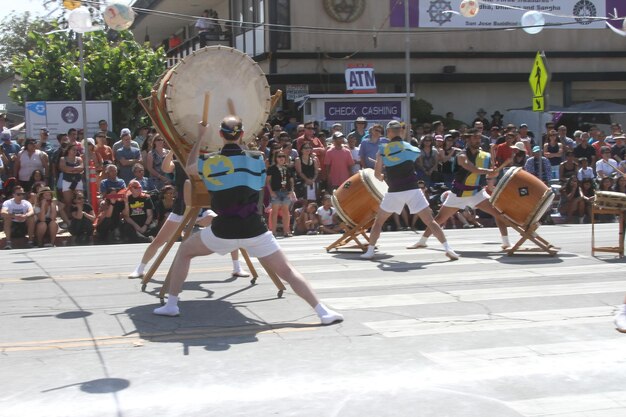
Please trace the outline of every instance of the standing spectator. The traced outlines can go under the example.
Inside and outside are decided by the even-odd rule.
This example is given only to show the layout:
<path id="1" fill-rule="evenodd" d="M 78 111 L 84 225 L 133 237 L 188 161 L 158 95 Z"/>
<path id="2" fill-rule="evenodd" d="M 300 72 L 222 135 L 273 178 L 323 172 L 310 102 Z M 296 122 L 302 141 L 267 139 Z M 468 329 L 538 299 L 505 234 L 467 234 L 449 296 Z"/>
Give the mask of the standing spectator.
<path id="1" fill-rule="evenodd" d="M 32 247 L 33 243 L 35 223 L 34 222 L 34 211 L 31 203 L 24 199 L 25 194 L 24 190 L 21 186 L 17 185 L 13 189 L 13 198 L 5 201 L 2 205 L 1 213 L 4 225 L 4 231 L 6 238 L 4 249 L 13 249 L 11 238 L 20 238 L 28 235 L 28 241 L 27 246 Z"/>
<path id="2" fill-rule="evenodd" d="M 25 142 L 24 149 L 19 152 L 15 161 L 14 168 L 14 175 L 18 180 L 20 184 L 25 190 L 29 190 L 32 185 L 30 182 L 30 178 L 34 170 L 39 170 L 46 174 L 48 167 L 48 157 L 46 153 L 36 148 L 36 141 L 33 139 L 27 139 Z"/>
<path id="3" fill-rule="evenodd" d="M 592 143 L 591 146 L 595 149 L 596 155 L 596 161 L 602 158 L 602 148 L 606 146 L 610 149 L 610 145 L 607 143 L 605 141 L 606 136 L 602 130 L 596 129 L 596 138 L 597 140 Z"/>
<path id="4" fill-rule="evenodd" d="M 327 191 L 334 190 L 338 188 L 341 184 L 351 176 L 351 169 L 354 164 L 352 154 L 349 149 L 343 146 L 345 139 L 345 135 L 340 132 L 335 132 L 333 135 L 333 146 L 326 151 L 325 161 L 326 175 L 328 182 Z"/>
<path id="5" fill-rule="evenodd" d="M 525 144 L 521 141 L 517 141 L 512 147 L 513 154 L 513 158 L 511 162 L 511 167 L 524 167 L 526 162 L 526 149 Z"/>
<path id="6" fill-rule="evenodd" d="M 612 158 L 616 160 L 619 163 L 626 159 L 626 147 L 624 144 L 626 137 L 623 133 L 615 133 L 612 138 L 615 144 L 611 148 L 611 154 Z"/>
<path id="7" fill-rule="evenodd" d="M 116 150 L 114 149 L 114 156 L 118 169 L 118 175 L 128 184 L 133 177 L 132 168 L 136 162 L 142 163 L 141 154 L 139 148 L 131 146 L 131 137 L 129 129 L 124 129 L 129 131 L 128 132 L 122 131 L 122 147 Z"/>
<path id="8" fill-rule="evenodd" d="M 103 164 L 108 164 L 113 163 L 114 159 L 113 152 L 111 147 L 107 145 L 107 139 L 105 134 L 101 132 L 96 134 L 95 139 L 96 143 L 95 152 L 99 155 L 101 160 L 102 160 Z"/>
<path id="9" fill-rule="evenodd" d="M 270 191 L 271 201 L 271 215 L 270 226 L 272 234 L 276 235 L 278 216 L 280 211 L 282 221 L 283 237 L 291 237 L 290 216 L 289 208 L 292 200 L 295 200 L 294 187 L 294 179 L 293 175 L 286 164 L 287 155 L 280 150 L 276 155 L 274 162 L 267 171 L 266 183 Z"/>
<path id="10" fill-rule="evenodd" d="M 389 141 L 388 139 L 383 137 L 384 129 L 381 124 L 376 123 L 369 129 L 369 133 L 367 140 L 363 140 L 360 145 L 359 148 L 360 165 L 362 169 L 366 168 L 370 168 L 374 169 L 376 161 L 376 157 L 380 145 Z"/>
<path id="11" fill-rule="evenodd" d="M 131 180 L 129 184 L 129 192 L 127 192 L 124 201 L 124 208 L 123 213 L 124 223 L 122 226 L 122 234 L 125 240 L 134 243 L 148 243 L 152 241 L 151 236 L 154 235 L 155 229 L 152 224 L 154 217 L 154 207 L 150 196 L 144 193 L 139 183 L 135 180 Z"/>
<path id="12" fill-rule="evenodd" d="M 325 143 L 321 142 L 319 138 L 315 136 L 315 127 L 313 121 L 309 121 L 304 124 L 303 129 L 303 134 L 296 139 L 296 150 L 299 152 L 304 143 L 311 143 L 314 150 L 315 148 L 325 149 L 326 147 Z"/>
<path id="13" fill-rule="evenodd" d="M 57 204 L 53 197 L 52 191 L 49 187 L 45 186 L 37 192 L 37 202 L 34 207 L 35 227 L 35 232 L 36 242 L 39 247 L 54 247 L 58 228 L 56 221 L 57 215 Z M 46 234 L 49 236 L 49 243 L 43 244 Z"/>
<path id="14" fill-rule="evenodd" d="M 561 183 L 565 183 L 571 176 L 577 177 L 576 176 L 578 169 L 578 164 L 574 156 L 573 151 L 568 149 L 565 153 L 566 157 L 565 161 L 560 164 L 559 171 L 559 178 Z"/>
<path id="15" fill-rule="evenodd" d="M 307 143 L 302 146 L 300 155 L 295 162 L 295 171 L 300 180 L 300 181 L 295 182 L 301 186 L 296 188 L 296 195 L 298 199 L 302 199 L 314 202 L 317 201 L 319 190 L 318 176 L 320 168 L 316 157 L 312 152 L 312 145 Z"/>
<path id="16" fill-rule="evenodd" d="M 615 137 L 622 134 L 622 128 L 620 124 L 618 123 L 611 123 L 610 127 L 611 133 L 610 135 L 605 138 L 605 142 L 612 146 L 615 144 Z"/>
<path id="17" fill-rule="evenodd" d="M 136 133 L 134 140 L 139 144 L 141 150 L 142 148 L 143 150 L 143 145 L 149 134 L 150 127 L 149 129 L 149 127 L 144 125 L 144 126 L 139 127 Z"/>
<path id="18" fill-rule="evenodd" d="M 357 143 L 357 136 L 353 133 L 348 134 L 348 147 L 351 153 L 353 160 L 353 165 L 351 169 L 351 174 L 357 173 L 361 168 L 359 154 L 360 149 Z"/>
<path id="19" fill-rule="evenodd" d="M 129 144 L 130 142 L 130 146 L 134 148 L 141 149 L 141 148 L 138 143 L 134 140 L 132 140 L 131 132 L 129 128 L 125 128 L 121 130 L 120 136 L 120 140 L 119 140 L 113 144 L 112 148 L 114 155 L 118 152 L 117 151 L 123 147 L 125 142 L 123 140 L 126 135 L 130 138 Z"/>
<path id="20" fill-rule="evenodd" d="M 595 176 L 593 169 L 589 165 L 588 159 L 583 157 L 578 159 L 579 164 L 580 168 L 578 170 L 577 174 L 577 178 L 580 184 L 585 179 L 594 180 Z"/>
<path id="21" fill-rule="evenodd" d="M 484 129 L 490 129 L 490 125 L 488 120 L 486 118 L 487 113 L 483 108 L 479 108 L 479 109 L 476 114 L 477 114 L 477 117 L 473 120 L 472 125 L 473 123 L 474 128 L 478 129 L 477 125 L 476 127 L 476 122 L 481 122 Z"/>
<path id="22" fill-rule="evenodd" d="M 503 126 L 503 115 L 497 110 L 491 115 L 491 119 L 490 128 L 492 128 L 495 126 L 502 128 Z"/>
<path id="23" fill-rule="evenodd" d="M 288 165 L 293 170 L 295 165 L 295 161 L 299 155 L 297 150 L 293 149 L 293 145 L 287 132 L 282 131 L 279 136 L 279 142 L 282 146 L 283 152 L 287 155 Z"/>
<path id="24" fill-rule="evenodd" d="M 441 174 L 442 180 L 448 187 L 452 187 L 452 182 L 454 178 L 454 164 L 457 153 L 461 151 L 454 146 L 455 138 L 450 134 L 446 134 L 444 137 L 444 142 L 439 154 L 440 161 L 439 168 Z"/>
<path id="25" fill-rule="evenodd" d="M 158 133 L 152 138 L 152 150 L 148 153 L 145 164 L 149 174 L 151 182 L 152 182 L 155 188 L 160 190 L 165 185 L 171 184 L 171 180 L 162 169 L 162 163 L 169 151 L 164 147 L 165 141 Z"/>
<path id="26" fill-rule="evenodd" d="M 68 137 L 68 143 L 71 145 L 76 146 L 76 150 L 78 155 L 82 155 L 84 150 L 82 144 L 79 140 L 78 135 L 78 130 L 74 128 L 70 128 L 67 135 Z"/>
<path id="27" fill-rule="evenodd" d="M 1 147 L 6 160 L 5 161 L 5 179 L 12 176 L 14 173 L 14 166 L 16 162 L 18 153 L 20 152 L 20 146 L 16 143 L 12 141 L 11 132 L 7 129 L 0 131 L 0 138 L 2 141 Z"/>
<path id="28" fill-rule="evenodd" d="M 50 161 L 49 165 L 51 172 L 50 184 L 51 188 L 61 191 L 63 177 L 62 172 L 60 169 L 60 160 L 69 145 L 69 137 L 65 134 L 58 134 L 57 139 L 60 146 L 56 149 L 55 149 L 49 159 Z"/>
<path id="29" fill-rule="evenodd" d="M 354 135 L 356 139 L 356 146 L 359 147 L 366 135 L 366 129 L 368 123 L 366 117 L 358 117 L 355 121 L 354 126 L 355 126 L 353 131 L 349 133 L 348 138 L 350 137 L 350 133 Z"/>
<path id="30" fill-rule="evenodd" d="M 153 149 L 154 137 L 158 135 L 156 134 L 148 134 L 148 135 L 141 146 L 140 152 L 141 154 L 142 163 L 144 167 L 144 169 L 147 169 L 147 159 L 148 155 L 152 150 Z"/>
<path id="31" fill-rule="evenodd" d="M 433 135 L 427 134 L 421 138 L 420 145 L 419 143 L 420 154 L 415 163 L 418 180 L 423 180 L 427 186 L 432 185 L 431 176 L 434 171 L 438 169 L 439 157 L 438 152 L 433 145 Z"/>
<path id="32" fill-rule="evenodd" d="M 564 149 L 564 145 L 559 141 L 558 134 L 556 130 L 550 130 L 548 133 L 548 141 L 543 145 L 544 156 L 549 160 L 551 167 L 552 174 L 552 178 L 558 179 L 559 169 L 560 165 L 563 160 Z"/>
<path id="33" fill-rule="evenodd" d="M 40 137 L 38 145 L 37 143 L 37 148 L 42 151 L 49 155 L 53 150 L 51 146 L 48 142 L 49 135 L 49 131 L 47 127 L 44 127 L 40 129 Z M 49 172 L 48 168 L 45 172 Z"/>
<path id="34" fill-rule="evenodd" d="M 560 125 L 557 130 L 557 134 L 558 140 L 562 145 L 565 152 L 568 148 L 569 149 L 573 150 L 576 145 L 576 143 L 574 139 L 568 137 L 567 134 L 567 127 L 564 125 Z"/>
<path id="35" fill-rule="evenodd" d="M 207 44 L 207 41 L 218 41 L 221 30 L 218 23 L 213 20 L 213 16 L 216 16 L 213 11 L 208 9 L 203 11 L 202 15 L 203 16 L 196 20 L 195 27 L 197 30 L 200 43 L 200 48 L 204 48 Z"/>
<path id="36" fill-rule="evenodd" d="M 541 180 L 546 184 L 548 184 L 552 178 L 552 173 L 551 166 L 549 160 L 545 157 L 541 156 L 541 149 L 538 145 L 533 148 L 533 156 L 529 157 L 524 166 L 524 170 L 530 173 L 535 176 Z M 542 162 L 541 171 L 541 178 L 539 175 L 540 167 L 539 163 Z"/>
<path id="37" fill-rule="evenodd" d="M 494 154 L 495 158 L 495 167 L 505 166 L 508 161 L 513 157 L 513 149 L 516 142 L 517 136 L 515 132 L 507 132 L 504 137 L 504 141 L 496 146 Z"/>
<path id="38" fill-rule="evenodd" d="M 607 146 L 603 146 L 600 150 L 601 159 L 596 162 L 596 176 L 600 179 L 604 178 L 609 177 L 616 172 L 617 163 L 614 159 L 610 158 L 611 154 L 611 149 Z"/>
<path id="39" fill-rule="evenodd" d="M 83 181 L 84 165 L 82 159 L 77 154 L 77 149 L 76 145 L 69 144 L 63 156 L 60 158 L 59 167 L 63 174 L 63 178 L 61 188 L 63 199 L 63 203 L 66 211 L 66 215 L 70 215 L 70 209 L 73 196 L 75 190 L 83 190 Z"/>
<path id="40" fill-rule="evenodd" d="M 72 244 L 90 244 L 93 237 L 94 228 L 93 223 L 96 217 L 92 207 L 90 204 L 85 202 L 85 198 L 82 191 L 76 191 L 72 201 L 71 214 L 68 230 L 72 237 Z"/>
<path id="41" fill-rule="evenodd" d="M 595 166 L 596 156 L 596 152 L 594 148 L 590 146 L 588 142 L 589 134 L 585 132 L 581 136 L 581 141 L 574 149 L 574 153 L 575 157 L 579 159 L 583 157 L 587 159 L 589 166 Z"/>
<path id="42" fill-rule="evenodd" d="M 112 147 L 114 143 L 118 141 L 119 140 L 119 136 L 109 129 L 108 122 L 103 119 L 98 122 L 99 128 L 99 132 L 94 133 L 94 137 L 98 136 L 100 132 L 104 133 L 104 137 L 108 140 L 107 145 L 110 147 Z"/>

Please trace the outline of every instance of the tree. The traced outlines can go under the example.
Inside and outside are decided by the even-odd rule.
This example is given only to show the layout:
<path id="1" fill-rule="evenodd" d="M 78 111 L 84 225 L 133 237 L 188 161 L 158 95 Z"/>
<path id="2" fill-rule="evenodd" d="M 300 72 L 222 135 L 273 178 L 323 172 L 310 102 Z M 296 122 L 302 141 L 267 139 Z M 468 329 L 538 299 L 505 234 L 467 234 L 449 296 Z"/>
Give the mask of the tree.
<path id="1" fill-rule="evenodd" d="M 29 31 L 44 33 L 52 29 L 52 25 L 44 20 L 38 19 L 33 20 L 30 14 L 28 12 L 21 14 L 12 14 L 5 18 L 0 24 L 0 78 L 13 73 L 11 65 L 13 56 L 20 55 L 24 56 L 30 50 L 34 48 L 35 42 L 27 36 Z"/>
<path id="2" fill-rule="evenodd" d="M 128 31 L 120 32 L 115 41 L 110 41 L 104 31 L 84 33 L 84 63 L 86 94 L 87 100 L 112 100 L 114 123 L 117 127 L 136 127 L 142 122 L 143 112 L 137 100 L 137 95 L 148 96 L 154 83 L 165 69 L 165 54 L 163 49 L 152 50 L 149 45 L 139 45 Z M 41 101 L 80 100 L 80 80 L 79 51 L 76 35 L 72 32 L 65 31 L 47 34 L 30 31 L 27 36 L 35 46 L 24 56 L 14 56 L 13 67 L 21 80 L 10 93 L 10 97 L 21 105 L 26 101 Z"/>

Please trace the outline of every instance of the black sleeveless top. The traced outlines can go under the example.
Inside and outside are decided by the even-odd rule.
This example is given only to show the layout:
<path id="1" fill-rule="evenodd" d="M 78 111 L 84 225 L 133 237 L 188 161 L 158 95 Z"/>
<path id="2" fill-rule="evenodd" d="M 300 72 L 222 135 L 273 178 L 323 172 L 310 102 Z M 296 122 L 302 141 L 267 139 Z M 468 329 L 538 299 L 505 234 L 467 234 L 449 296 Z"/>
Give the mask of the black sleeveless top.
<path id="1" fill-rule="evenodd" d="M 305 176 L 310 179 L 313 179 L 315 176 L 315 165 L 312 157 L 310 157 L 309 160 L 310 164 L 306 164 L 302 158 L 300 158 L 301 162 L 301 170 L 304 175 Z"/>
<path id="2" fill-rule="evenodd" d="M 552 166 L 559 165 L 562 161 L 562 157 L 550 157 L 552 158 L 548 158 Z M 547 147 L 548 152 L 553 153 L 555 153 L 559 151 L 559 145 L 558 142 L 555 146 L 551 146 L 549 143 Z"/>
<path id="3" fill-rule="evenodd" d="M 172 213 L 179 215 L 183 215 L 185 211 L 184 194 L 184 184 L 188 177 L 181 163 L 177 160 L 174 161 L 175 170 L 174 171 L 174 185 L 177 191 L 177 194 L 172 207 Z"/>
<path id="4" fill-rule="evenodd" d="M 64 171 L 63 176 L 63 180 L 69 182 L 78 182 L 82 180 L 82 174 L 80 173 L 65 173 Z M 74 168 L 78 166 L 79 166 L 79 162 L 75 159 L 73 163 L 68 161 L 66 158 L 65 163 L 66 167 Z"/>

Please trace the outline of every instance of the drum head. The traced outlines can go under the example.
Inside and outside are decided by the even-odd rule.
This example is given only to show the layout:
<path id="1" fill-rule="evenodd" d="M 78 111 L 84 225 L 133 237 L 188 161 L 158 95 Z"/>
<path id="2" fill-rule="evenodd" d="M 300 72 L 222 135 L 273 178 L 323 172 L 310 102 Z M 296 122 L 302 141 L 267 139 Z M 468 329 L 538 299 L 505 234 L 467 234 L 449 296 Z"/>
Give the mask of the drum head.
<path id="1" fill-rule="evenodd" d="M 372 195 L 380 202 L 388 190 L 388 185 L 384 182 L 375 177 L 375 171 L 370 168 L 366 168 L 359 171 L 364 183 Z"/>
<path id="2" fill-rule="evenodd" d="M 228 106 L 228 99 L 232 100 L 236 114 L 242 119 L 245 133 L 243 140 L 248 142 L 263 127 L 270 111 L 270 91 L 265 75 L 257 64 L 247 55 L 235 49 L 221 46 L 214 46 L 201 49 L 179 62 L 162 80 L 166 84 L 166 108 L 177 132 L 185 142 L 191 145 L 198 135 L 198 123 L 202 121 L 205 101 L 205 92 L 210 94 L 208 106 L 208 121 L 213 131 L 212 140 L 208 147 L 207 151 L 216 151 L 223 145 L 218 132 L 223 118 L 231 113 Z"/>

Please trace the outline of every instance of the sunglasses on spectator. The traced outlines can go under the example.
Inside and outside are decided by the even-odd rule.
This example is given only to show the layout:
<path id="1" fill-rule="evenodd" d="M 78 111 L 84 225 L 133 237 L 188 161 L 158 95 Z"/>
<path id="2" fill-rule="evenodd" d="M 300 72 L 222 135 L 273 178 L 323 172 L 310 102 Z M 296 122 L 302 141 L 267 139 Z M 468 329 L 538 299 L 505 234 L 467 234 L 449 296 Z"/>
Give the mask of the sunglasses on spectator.
<path id="1" fill-rule="evenodd" d="M 306 127 L 303 129 L 308 130 L 314 130 L 314 127 Z"/>
<path id="2" fill-rule="evenodd" d="M 23 192 L 19 193 L 16 193 L 17 196 L 22 196 L 26 194 Z"/>
<path id="3" fill-rule="evenodd" d="M 382 130 L 378 129 L 374 129 L 374 131 L 382 134 L 384 132 Z"/>

